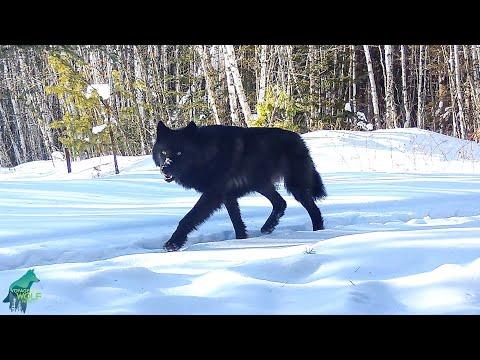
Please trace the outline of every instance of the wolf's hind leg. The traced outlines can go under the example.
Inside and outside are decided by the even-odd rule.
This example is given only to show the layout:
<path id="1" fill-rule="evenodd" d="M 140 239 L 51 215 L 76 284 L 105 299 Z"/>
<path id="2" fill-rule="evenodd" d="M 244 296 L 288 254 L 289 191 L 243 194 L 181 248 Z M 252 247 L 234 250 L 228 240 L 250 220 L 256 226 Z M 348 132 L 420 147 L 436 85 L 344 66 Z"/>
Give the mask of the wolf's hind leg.
<path id="1" fill-rule="evenodd" d="M 284 214 L 286 207 L 286 202 L 276 190 L 273 184 L 271 184 L 261 189 L 258 189 L 257 192 L 266 197 L 271 203 L 273 207 L 272 211 L 269 217 L 261 229 L 261 233 L 268 234 L 272 232 L 278 224 L 280 219 Z"/>
<path id="2" fill-rule="evenodd" d="M 225 206 L 227 210 L 233 225 L 237 239 L 243 239 L 247 238 L 246 229 L 245 225 L 241 217 L 240 208 L 236 197 L 231 196 L 226 198 L 224 202 Z"/>
<path id="3" fill-rule="evenodd" d="M 322 215 L 320 210 L 316 204 L 312 195 L 311 194 L 310 190 L 298 189 L 291 189 L 292 194 L 296 200 L 300 202 L 302 206 L 306 209 L 311 219 L 312 223 L 313 231 L 320 230 L 324 230 L 324 225 Z"/>

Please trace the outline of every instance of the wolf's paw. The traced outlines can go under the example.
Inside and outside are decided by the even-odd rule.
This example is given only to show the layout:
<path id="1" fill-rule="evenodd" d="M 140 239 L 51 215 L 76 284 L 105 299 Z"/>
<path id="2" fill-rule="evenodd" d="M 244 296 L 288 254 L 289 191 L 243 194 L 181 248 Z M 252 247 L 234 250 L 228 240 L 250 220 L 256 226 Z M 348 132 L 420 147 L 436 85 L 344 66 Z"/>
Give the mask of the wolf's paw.
<path id="1" fill-rule="evenodd" d="M 323 230 L 325 229 L 324 226 L 323 221 L 322 223 L 314 225 L 313 227 L 313 231 Z"/>
<path id="2" fill-rule="evenodd" d="M 236 239 L 247 239 L 248 237 L 246 233 L 239 233 L 241 234 L 236 234 Z"/>
<path id="3" fill-rule="evenodd" d="M 186 237 L 178 237 L 174 235 L 172 235 L 172 237 L 165 243 L 163 248 L 167 251 L 169 252 L 176 251 L 183 247 L 184 244 L 186 243 L 187 239 Z"/>
<path id="4" fill-rule="evenodd" d="M 272 233 L 275 228 L 275 226 L 269 225 L 264 225 L 261 229 L 261 233 L 264 234 L 268 234 Z"/>

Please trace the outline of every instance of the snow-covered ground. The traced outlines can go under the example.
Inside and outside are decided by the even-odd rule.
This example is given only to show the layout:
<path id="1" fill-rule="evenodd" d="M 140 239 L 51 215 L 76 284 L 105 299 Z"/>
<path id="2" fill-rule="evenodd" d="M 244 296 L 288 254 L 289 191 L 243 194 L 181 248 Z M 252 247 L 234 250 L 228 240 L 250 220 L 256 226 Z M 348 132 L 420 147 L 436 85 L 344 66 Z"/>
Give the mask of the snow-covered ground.
<path id="1" fill-rule="evenodd" d="M 417 129 L 398 129 L 369 132 L 321 131 L 304 135 L 330 196 L 319 204 L 325 219 L 326 231 L 312 232 L 307 212 L 281 188 L 288 204 L 285 216 L 272 234 L 262 237 L 259 230 L 271 211 L 269 201 L 259 195 L 248 196 L 239 201 L 251 238 L 237 241 L 226 211 L 222 209 L 190 236 L 186 248 L 181 252 L 165 253 L 160 248 L 193 205 L 200 195 L 163 180 L 150 157 L 119 157 L 121 174 L 113 175 L 112 157 L 97 158 L 73 163 L 73 174 L 66 174 L 65 164 L 58 160 L 26 163 L 13 169 L 0 168 L 0 301 L 6 296 L 10 284 L 32 267 L 40 281 L 31 288 L 41 292 L 41 298 L 28 304 L 27 314 L 480 314 L 480 145 Z M 7 304 L 0 303 L 0 314 L 10 314 Z"/>

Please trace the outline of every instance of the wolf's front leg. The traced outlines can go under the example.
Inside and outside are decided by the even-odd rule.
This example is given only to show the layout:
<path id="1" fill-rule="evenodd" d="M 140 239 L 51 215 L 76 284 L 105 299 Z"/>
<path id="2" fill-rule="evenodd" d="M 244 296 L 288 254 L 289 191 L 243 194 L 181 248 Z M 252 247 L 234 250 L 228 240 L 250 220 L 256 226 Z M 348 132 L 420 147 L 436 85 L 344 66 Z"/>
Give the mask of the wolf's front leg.
<path id="1" fill-rule="evenodd" d="M 225 205 L 233 225 L 237 239 L 243 239 L 247 238 L 246 229 L 245 225 L 242 219 L 239 207 L 237 198 L 231 196 L 227 196 L 225 200 Z"/>
<path id="2" fill-rule="evenodd" d="M 187 240 L 187 235 L 211 216 L 214 212 L 220 208 L 223 202 L 223 198 L 221 195 L 204 193 L 200 198 L 192 209 L 184 217 L 180 222 L 176 230 L 165 244 L 164 249 L 168 251 L 175 251 L 181 248 Z"/>

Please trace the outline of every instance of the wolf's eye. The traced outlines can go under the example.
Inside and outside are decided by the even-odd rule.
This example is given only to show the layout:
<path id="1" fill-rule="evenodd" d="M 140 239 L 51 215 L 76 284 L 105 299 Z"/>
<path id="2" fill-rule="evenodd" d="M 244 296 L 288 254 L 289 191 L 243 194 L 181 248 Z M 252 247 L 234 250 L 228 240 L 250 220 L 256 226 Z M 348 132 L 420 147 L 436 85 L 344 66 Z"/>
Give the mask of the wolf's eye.
<path id="1" fill-rule="evenodd" d="M 180 151 L 178 152 L 177 153 L 178 156 L 182 155 L 182 152 Z"/>
<path id="2" fill-rule="evenodd" d="M 161 153 L 164 155 L 166 155 L 166 151 L 164 149 Z"/>

